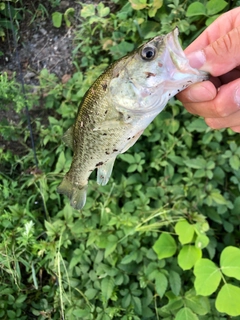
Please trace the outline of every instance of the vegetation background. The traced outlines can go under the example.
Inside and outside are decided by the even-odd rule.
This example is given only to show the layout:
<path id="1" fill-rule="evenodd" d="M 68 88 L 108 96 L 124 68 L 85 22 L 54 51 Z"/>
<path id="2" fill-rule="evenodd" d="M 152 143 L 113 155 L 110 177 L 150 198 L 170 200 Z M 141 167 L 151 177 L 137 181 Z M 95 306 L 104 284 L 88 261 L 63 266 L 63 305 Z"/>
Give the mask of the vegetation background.
<path id="1" fill-rule="evenodd" d="M 59 10 L 62 0 L 52 0 L 36 3 L 36 9 L 29 12 L 26 1 L 22 0 L 0 1 L 0 54 L 5 57 L 4 44 L 12 39 L 12 26 L 18 42 L 21 47 L 21 27 L 27 16 L 30 27 L 43 18 L 54 28 L 71 28 L 75 29 L 73 57 L 74 72 L 65 80 L 44 69 L 38 74 L 38 86 L 25 86 L 27 102 L 19 83 L 19 75 L 0 74 L 0 131 L 1 135 L 0 168 L 0 319 L 60 319 L 103 320 L 116 319 L 129 320 L 146 319 L 207 320 L 240 319 L 240 252 L 239 248 L 240 196 L 240 136 L 230 130 L 213 131 L 206 127 L 203 119 L 192 116 L 185 111 L 179 101 L 172 99 L 166 108 L 145 131 L 142 137 L 128 152 L 117 159 L 110 182 L 104 187 L 97 186 L 94 174 L 90 182 L 86 206 L 81 212 L 71 209 L 68 199 L 56 193 L 56 189 L 71 163 L 72 152 L 61 143 L 61 136 L 73 122 L 80 102 L 86 90 L 110 62 L 119 58 L 153 36 L 169 32 L 177 25 L 184 48 L 190 43 L 220 14 L 240 5 L 240 1 L 208 0 L 201 1 L 165 0 L 120 0 L 80 3 L 81 11 L 76 10 L 75 2 L 69 2 L 67 9 Z M 27 127 L 26 103 L 29 107 L 36 152 L 35 160 L 29 131 Z"/>

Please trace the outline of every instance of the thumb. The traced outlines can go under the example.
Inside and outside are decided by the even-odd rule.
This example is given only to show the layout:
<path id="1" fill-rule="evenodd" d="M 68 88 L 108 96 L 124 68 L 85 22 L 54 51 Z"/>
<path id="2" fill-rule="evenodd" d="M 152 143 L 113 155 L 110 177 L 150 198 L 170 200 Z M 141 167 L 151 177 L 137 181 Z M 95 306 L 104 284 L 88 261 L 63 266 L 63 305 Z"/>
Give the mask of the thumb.
<path id="1" fill-rule="evenodd" d="M 239 53 L 240 49 L 240 26 L 233 29 L 229 32 L 224 35 L 201 50 L 190 53 L 187 57 L 189 60 L 191 66 L 208 72 L 213 76 L 217 77 L 226 73 L 232 70 L 236 67 L 240 65 L 240 57 Z"/>

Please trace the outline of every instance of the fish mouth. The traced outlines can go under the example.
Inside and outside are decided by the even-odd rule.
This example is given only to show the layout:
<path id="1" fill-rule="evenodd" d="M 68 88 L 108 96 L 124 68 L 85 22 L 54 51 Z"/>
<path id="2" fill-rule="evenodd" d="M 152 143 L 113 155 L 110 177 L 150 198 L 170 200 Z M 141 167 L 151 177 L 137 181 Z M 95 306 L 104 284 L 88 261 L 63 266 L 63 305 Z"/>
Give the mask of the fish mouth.
<path id="1" fill-rule="evenodd" d="M 197 76 L 197 80 L 200 81 L 207 80 L 209 77 L 208 73 L 204 71 L 191 67 L 187 58 L 179 42 L 179 31 L 177 27 L 174 30 L 166 35 L 163 40 L 165 45 L 165 49 L 169 54 L 171 58 L 172 62 L 174 66 L 173 70 L 175 74 L 176 73 L 178 72 Z M 194 81 L 192 82 L 198 82 L 196 81 L 192 80 Z"/>

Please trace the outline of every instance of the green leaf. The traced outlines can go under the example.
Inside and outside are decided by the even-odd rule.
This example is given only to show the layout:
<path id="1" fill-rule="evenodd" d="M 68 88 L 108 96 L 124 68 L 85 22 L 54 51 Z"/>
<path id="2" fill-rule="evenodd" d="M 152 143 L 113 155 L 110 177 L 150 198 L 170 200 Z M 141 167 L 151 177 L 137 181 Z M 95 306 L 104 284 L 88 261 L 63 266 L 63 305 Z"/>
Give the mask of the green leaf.
<path id="1" fill-rule="evenodd" d="M 222 313 L 226 313 L 231 316 L 235 317 L 240 315 L 240 305 L 239 301 L 240 293 L 240 288 L 235 286 L 231 284 L 224 284 L 218 294 L 216 300 L 215 304 L 218 311 Z"/>
<path id="2" fill-rule="evenodd" d="M 180 309 L 177 313 L 174 319 L 177 320 L 198 320 L 198 319 L 197 315 L 192 312 L 188 307 L 183 307 L 185 308 Z"/>
<path id="3" fill-rule="evenodd" d="M 188 6 L 186 14 L 187 17 L 203 15 L 206 15 L 206 8 L 204 4 L 200 2 L 196 1 L 192 3 Z"/>
<path id="4" fill-rule="evenodd" d="M 239 215 L 240 213 L 240 196 L 239 196 L 235 198 L 234 203 L 234 208 L 232 210 L 232 214 L 235 215 Z"/>
<path id="5" fill-rule="evenodd" d="M 194 226 L 190 224 L 189 224 L 187 220 L 179 220 L 175 226 L 175 231 L 179 237 L 179 240 L 181 244 L 185 244 L 189 243 L 193 240 L 194 232 Z"/>
<path id="6" fill-rule="evenodd" d="M 179 128 L 180 124 L 180 122 L 178 120 L 174 119 L 172 119 L 169 125 L 169 131 L 173 134 L 177 132 Z"/>
<path id="7" fill-rule="evenodd" d="M 230 166 L 235 170 L 239 170 L 240 164 L 240 160 L 238 156 L 236 155 L 232 155 L 229 160 Z"/>
<path id="8" fill-rule="evenodd" d="M 87 289 L 84 293 L 84 294 L 87 298 L 87 299 L 91 300 L 95 298 L 95 297 L 98 292 L 98 290 L 93 288 L 91 288 Z"/>
<path id="9" fill-rule="evenodd" d="M 163 0 L 153 0 L 152 5 L 153 6 L 149 9 L 148 13 L 149 17 L 153 17 L 155 16 L 158 9 L 162 7 L 163 3 Z"/>
<path id="10" fill-rule="evenodd" d="M 195 241 L 195 246 L 200 249 L 206 248 L 207 247 L 209 243 L 209 239 L 206 235 L 202 234 L 201 234 L 199 235 L 198 235 Z"/>
<path id="11" fill-rule="evenodd" d="M 101 284 L 101 288 L 102 294 L 105 300 L 108 301 L 110 298 L 112 294 L 114 287 L 114 279 L 108 276 L 106 276 L 106 277 L 102 279 Z"/>
<path id="12" fill-rule="evenodd" d="M 218 204 L 222 205 L 226 205 L 227 203 L 227 201 L 220 193 L 216 192 L 211 192 L 210 197 Z"/>
<path id="13" fill-rule="evenodd" d="M 90 17 L 95 15 L 95 6 L 92 4 L 86 4 L 88 5 L 83 5 L 83 9 L 81 11 L 81 17 L 86 18 Z"/>
<path id="14" fill-rule="evenodd" d="M 233 277 L 237 279 L 238 280 L 240 280 L 240 249 L 232 246 L 228 246 L 222 251 L 220 259 L 220 263 L 221 269 L 224 274 L 229 277 Z"/>
<path id="15" fill-rule="evenodd" d="M 211 0 L 207 2 L 206 7 L 207 11 L 207 15 L 214 15 L 218 13 L 224 9 L 228 4 L 226 1 L 222 0 Z"/>
<path id="16" fill-rule="evenodd" d="M 191 289 L 185 294 L 184 299 L 186 307 L 188 307 L 194 312 L 199 315 L 203 315 L 207 314 L 210 310 L 209 298 L 197 295 L 194 289 Z"/>
<path id="17" fill-rule="evenodd" d="M 125 308 L 126 308 L 130 305 L 131 301 L 131 296 L 129 292 L 127 294 L 126 293 L 122 299 L 122 307 Z"/>
<path id="18" fill-rule="evenodd" d="M 194 282 L 194 286 L 196 290 L 197 294 L 199 294 L 205 296 L 211 295 L 212 293 L 216 291 L 220 283 L 221 279 L 221 273 L 219 269 L 211 260 L 207 259 L 202 259 L 198 261 L 197 261 L 194 267 L 194 274 L 196 278 Z"/>
<path id="19" fill-rule="evenodd" d="M 160 272 L 158 272 L 155 277 L 156 277 L 155 280 L 156 290 L 160 297 L 162 298 L 164 295 L 166 291 L 168 283 L 167 277 L 162 273 Z"/>
<path id="20" fill-rule="evenodd" d="M 158 257 L 158 259 L 162 259 L 170 257 L 172 257 L 175 253 L 177 249 L 177 247 L 174 239 L 171 235 L 166 233 L 162 233 L 158 239 L 155 243 L 153 247 L 153 249 L 156 253 Z"/>
<path id="21" fill-rule="evenodd" d="M 121 154 L 120 157 L 122 160 L 130 164 L 134 164 L 136 161 L 133 155 L 127 153 L 125 154 Z"/>
<path id="22" fill-rule="evenodd" d="M 201 259 L 202 253 L 202 251 L 194 246 L 190 245 L 185 245 L 180 251 L 178 255 L 178 263 L 180 267 L 184 270 L 188 270 L 192 268 L 199 259 Z"/>
<path id="23" fill-rule="evenodd" d="M 66 160 L 64 152 L 62 151 L 59 156 L 58 159 L 54 173 L 55 172 L 57 173 L 63 170 L 66 162 Z"/>
<path id="24" fill-rule="evenodd" d="M 143 8 L 147 7 L 147 0 L 129 0 L 131 4 L 133 9 L 138 10 L 145 9 Z"/>
<path id="25" fill-rule="evenodd" d="M 73 19 L 75 11 L 75 9 L 70 7 L 70 8 L 67 9 L 64 13 L 64 19 L 67 27 L 70 27 L 71 25 L 71 20 Z"/>
<path id="26" fill-rule="evenodd" d="M 202 158 L 196 158 L 198 159 L 193 159 L 185 160 L 184 162 L 188 167 L 196 169 L 204 169 L 206 166 L 206 160 Z"/>
<path id="27" fill-rule="evenodd" d="M 15 304 L 20 304 L 24 302 L 27 298 L 27 295 L 21 295 L 15 300 Z"/>
<path id="28" fill-rule="evenodd" d="M 107 245 L 105 249 L 106 249 L 104 254 L 105 258 L 108 256 L 115 250 L 118 243 L 118 238 L 117 236 L 112 234 L 113 235 L 108 236 L 107 241 L 108 239 Z"/>
<path id="29" fill-rule="evenodd" d="M 187 129 L 191 132 L 195 131 L 200 132 L 205 132 L 208 127 L 203 118 L 198 118 L 191 121 L 192 122 L 188 125 Z"/>
<path id="30" fill-rule="evenodd" d="M 7 310 L 7 313 L 8 319 L 16 319 L 16 313 L 12 310 Z"/>
<path id="31" fill-rule="evenodd" d="M 179 273 L 175 272 L 177 271 L 171 270 L 169 272 L 169 281 L 170 287 L 172 291 L 174 294 L 174 295 L 178 296 L 180 292 L 181 288 L 181 279 Z"/>
<path id="32" fill-rule="evenodd" d="M 134 307 L 135 310 L 138 315 L 141 315 L 142 313 L 142 304 L 140 298 L 135 296 L 132 296 L 132 300 Z"/>
<path id="33" fill-rule="evenodd" d="M 109 7 L 105 7 L 103 3 L 101 1 L 97 6 L 98 15 L 103 18 L 104 17 L 105 17 L 110 13 L 110 9 Z"/>
<path id="34" fill-rule="evenodd" d="M 63 14 L 59 12 L 53 12 L 52 15 L 52 20 L 54 27 L 59 28 L 60 28 L 62 24 L 62 20 Z"/>

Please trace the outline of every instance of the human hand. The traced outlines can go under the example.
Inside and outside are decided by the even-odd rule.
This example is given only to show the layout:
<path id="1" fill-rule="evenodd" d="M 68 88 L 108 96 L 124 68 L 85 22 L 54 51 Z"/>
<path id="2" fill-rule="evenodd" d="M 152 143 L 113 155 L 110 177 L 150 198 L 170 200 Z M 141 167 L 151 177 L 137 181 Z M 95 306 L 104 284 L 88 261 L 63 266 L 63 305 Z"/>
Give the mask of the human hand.
<path id="1" fill-rule="evenodd" d="M 236 8 L 222 15 L 209 26 L 185 51 L 190 62 L 191 66 L 208 72 L 211 76 L 210 81 L 194 84 L 189 87 L 185 90 L 178 94 L 178 98 L 183 104 L 186 109 L 191 113 L 199 115 L 204 117 L 207 124 L 212 128 L 217 129 L 230 127 L 234 132 L 240 132 L 240 8 Z"/>

